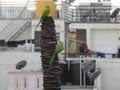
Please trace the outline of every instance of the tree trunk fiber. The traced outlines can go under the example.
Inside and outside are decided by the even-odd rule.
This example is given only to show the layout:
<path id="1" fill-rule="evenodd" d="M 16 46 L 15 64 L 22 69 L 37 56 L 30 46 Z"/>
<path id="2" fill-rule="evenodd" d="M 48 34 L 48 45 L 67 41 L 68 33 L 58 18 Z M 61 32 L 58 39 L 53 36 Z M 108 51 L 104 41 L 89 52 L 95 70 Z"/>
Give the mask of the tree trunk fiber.
<path id="1" fill-rule="evenodd" d="M 58 56 L 56 56 L 56 57 L 53 64 L 51 68 L 49 68 L 50 59 L 55 49 L 55 47 L 57 43 L 56 34 L 54 21 L 52 17 L 47 17 L 43 20 L 41 28 L 41 57 L 42 61 L 43 75 L 43 90 L 61 90 L 60 85 L 60 68 L 58 62 Z"/>

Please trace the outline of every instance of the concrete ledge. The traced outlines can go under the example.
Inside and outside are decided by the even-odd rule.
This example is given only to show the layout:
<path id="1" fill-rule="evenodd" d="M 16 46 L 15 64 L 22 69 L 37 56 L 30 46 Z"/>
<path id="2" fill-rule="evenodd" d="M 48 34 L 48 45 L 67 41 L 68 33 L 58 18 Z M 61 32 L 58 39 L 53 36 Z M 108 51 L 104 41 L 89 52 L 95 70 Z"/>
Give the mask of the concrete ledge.
<path id="1" fill-rule="evenodd" d="M 93 88 L 93 86 L 84 86 L 86 87 L 82 86 L 83 87 L 79 86 L 61 86 L 61 90 L 92 90 Z"/>

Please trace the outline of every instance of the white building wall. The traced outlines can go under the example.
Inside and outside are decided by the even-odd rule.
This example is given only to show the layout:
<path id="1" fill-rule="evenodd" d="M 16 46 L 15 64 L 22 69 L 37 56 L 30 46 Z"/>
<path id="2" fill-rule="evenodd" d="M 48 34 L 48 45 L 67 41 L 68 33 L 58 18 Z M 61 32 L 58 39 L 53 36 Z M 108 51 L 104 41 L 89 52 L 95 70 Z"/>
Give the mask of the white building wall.
<path id="1" fill-rule="evenodd" d="M 60 40 L 64 42 L 62 43 L 65 43 L 65 24 L 64 20 L 55 20 L 55 22 L 56 28 L 55 26 L 56 32 L 60 34 Z"/>
<path id="2" fill-rule="evenodd" d="M 92 47 L 90 47 L 94 50 L 100 51 L 103 52 L 106 50 L 104 49 L 111 49 L 112 54 L 113 53 L 117 53 L 118 47 L 120 44 L 119 45 L 118 31 L 120 34 L 120 30 L 114 30 L 116 29 L 112 30 L 108 29 L 110 30 L 103 30 L 105 29 L 101 30 L 97 29 L 98 30 L 90 30 L 92 31 L 91 35 L 92 33 L 91 38 L 92 36 L 91 40 L 92 38 L 92 44 L 91 42 L 92 46 L 91 44 Z"/>
<path id="3" fill-rule="evenodd" d="M 16 40 L 22 40 L 33 39 L 32 36 L 32 32 L 31 25 L 27 27 L 26 30 L 25 29 L 23 33 L 20 33 L 22 34 L 15 39 Z"/>
<path id="4" fill-rule="evenodd" d="M 25 71 L 27 72 L 10 72 L 8 73 L 9 77 L 8 82 L 9 80 L 8 86 L 8 90 L 42 90 L 43 88 L 42 83 L 43 85 L 43 74 L 41 72 L 37 72 L 33 71 L 34 72 Z"/>
<path id="5" fill-rule="evenodd" d="M 101 60 L 97 60 L 97 64 L 101 69 L 101 89 L 99 90 L 120 90 L 120 84 L 119 86 L 120 80 L 120 60 L 118 59 L 99 59 Z"/>
<path id="6" fill-rule="evenodd" d="M 32 32 L 31 25 L 28 27 L 27 27 L 25 31 L 14 40 L 22 40 L 29 39 L 33 39 L 32 36 Z M 11 24 L 11 20 L 0 20 L 0 32 L 9 25 L 11 25 L 10 22 Z M 18 28 L 21 28 L 19 26 L 18 24 Z M 9 33 L 9 28 L 8 31 Z M 26 21 L 28 21 L 27 19 Z M 12 28 L 11 26 L 10 28 Z M 18 22 L 19 22 L 19 21 L 18 20 Z"/>
<path id="7" fill-rule="evenodd" d="M 0 64 L 0 72 L 1 70 L 0 78 L 0 82 L 1 80 L 0 85 L 0 90 L 8 90 L 8 72 L 15 71 L 19 71 L 15 69 L 16 64 L 20 61 L 22 60 L 26 60 L 27 61 L 27 65 L 26 66 L 22 71 L 40 71 L 42 66 L 41 65 L 40 53 L 26 52 L 0 52 L 0 61 L 1 59 Z"/>
<path id="8" fill-rule="evenodd" d="M 12 20 L 0 20 L 0 31 L 2 31 L 11 21 Z"/>

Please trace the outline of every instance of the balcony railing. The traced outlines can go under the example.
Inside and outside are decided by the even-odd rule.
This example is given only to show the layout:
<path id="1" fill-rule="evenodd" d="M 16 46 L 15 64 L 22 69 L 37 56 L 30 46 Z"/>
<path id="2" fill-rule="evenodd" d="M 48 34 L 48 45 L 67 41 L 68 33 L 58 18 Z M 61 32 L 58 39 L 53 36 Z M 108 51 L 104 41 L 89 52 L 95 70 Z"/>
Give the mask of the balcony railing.
<path id="1" fill-rule="evenodd" d="M 7 1 L 9 2 L 4 2 L 0 4 L 0 19 L 19 19 L 17 18 L 22 19 L 28 19 L 35 18 L 35 6 L 33 2 L 32 4 L 29 0 L 29 5 L 28 3 L 26 7 L 25 8 L 26 2 L 25 3 L 11 2 Z M 23 13 L 23 8 L 24 9 L 25 9 L 23 14 L 22 11 Z M 22 13 L 22 18 L 21 16 Z"/>
<path id="2" fill-rule="evenodd" d="M 111 53 L 97 52 L 93 52 L 92 55 L 93 56 L 88 58 L 110 58 L 108 59 L 116 58 L 120 58 L 120 53 L 119 52 L 117 53 Z M 79 54 L 80 53 L 62 53 L 61 52 L 60 57 L 62 60 L 66 60 L 66 58 L 75 58 L 86 57 L 87 59 L 87 56 Z"/>
<path id="3" fill-rule="evenodd" d="M 89 6 L 91 5 L 87 6 L 86 5 L 78 6 L 73 6 L 67 3 L 63 2 L 56 2 L 57 7 L 55 8 L 57 9 L 56 12 L 56 18 L 64 19 L 64 20 L 76 22 L 115 22 L 113 21 L 119 22 L 120 20 L 120 15 L 118 14 L 113 18 L 110 17 L 113 11 L 117 8 L 120 8 L 117 6 L 111 6 L 110 4 L 101 6 Z M 20 14 L 20 13 L 23 9 L 24 4 L 4 4 L 4 3 L 0 5 L 0 19 L 16 18 L 16 16 Z M 33 2 L 28 5 L 23 17 L 20 19 L 35 19 L 36 17 L 36 6 L 35 2 Z"/>
<path id="4" fill-rule="evenodd" d="M 29 17 L 30 15 L 31 14 L 25 12 L 28 12 L 28 8 L 30 1 L 31 0 L 28 0 L 26 4 L 24 4 L 24 7 L 22 4 L 20 12 L 18 14 L 17 12 L 15 13 L 11 12 L 14 11 L 15 9 L 17 11 L 18 8 L 16 4 L 15 6 L 13 3 L 12 7 L 10 3 L 10 6 L 8 3 L 8 7 L 4 8 L 5 9 L 1 8 L 1 11 L 8 8 L 9 6 L 9 10 L 7 11 L 11 10 L 12 11 L 9 13 L 14 14 L 12 15 L 14 16 L 12 16 L 8 18 L 12 18 L 11 22 L 7 25 L 6 26 L 3 30 L 0 31 L 0 39 L 4 39 L 5 41 L 9 41 L 17 32 L 21 30 L 22 33 L 23 29 L 24 31 L 26 27 L 27 28 L 30 23 L 30 21 L 29 20 L 25 20 L 25 16 L 26 17 L 31 18 Z M 8 13 L 10 12 L 6 13 L 5 11 L 6 15 L 10 15 Z M 3 6 L 2 4 L 1 6 Z M 2 13 L 4 13 L 3 11 Z M 15 14 L 17 15 L 13 15 Z"/>

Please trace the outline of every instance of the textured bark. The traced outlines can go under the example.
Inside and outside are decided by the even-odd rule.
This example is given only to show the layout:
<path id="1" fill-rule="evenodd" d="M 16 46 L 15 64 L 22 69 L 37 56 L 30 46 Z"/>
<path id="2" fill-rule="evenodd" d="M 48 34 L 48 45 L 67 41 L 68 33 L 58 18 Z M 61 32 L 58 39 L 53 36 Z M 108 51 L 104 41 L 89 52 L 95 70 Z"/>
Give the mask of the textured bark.
<path id="1" fill-rule="evenodd" d="M 42 23 L 41 30 L 41 57 L 42 61 L 43 75 L 43 90 L 61 90 L 60 87 L 60 68 L 58 62 L 58 57 L 57 55 L 54 61 L 53 65 L 50 69 L 49 67 L 50 59 L 55 49 L 55 47 L 57 43 L 56 34 L 54 21 L 52 17 L 46 17 Z"/>

